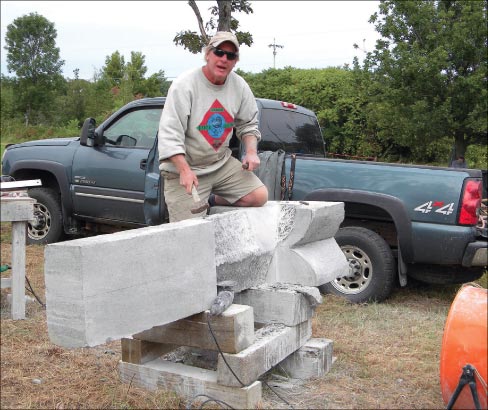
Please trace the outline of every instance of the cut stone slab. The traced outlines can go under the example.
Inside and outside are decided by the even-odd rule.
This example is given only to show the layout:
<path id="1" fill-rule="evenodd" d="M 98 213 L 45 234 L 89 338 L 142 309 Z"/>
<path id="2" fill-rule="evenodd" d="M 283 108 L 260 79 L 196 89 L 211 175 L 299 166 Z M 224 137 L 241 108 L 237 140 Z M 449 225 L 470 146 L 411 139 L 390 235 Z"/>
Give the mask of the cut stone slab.
<path id="1" fill-rule="evenodd" d="M 203 394 L 222 401 L 237 409 L 251 409 L 257 407 L 262 398 L 262 385 L 260 381 L 255 381 L 248 386 L 240 388 L 222 386 L 217 383 L 217 372 L 185 365 L 178 363 L 174 363 L 160 359 L 156 359 L 143 365 L 121 362 L 119 362 L 119 372 L 121 380 L 126 383 L 132 383 L 146 389 L 154 391 L 159 388 L 174 391 L 181 396 L 189 400 L 193 400 L 198 394 Z M 207 400 L 204 396 L 201 401 Z"/>
<path id="2" fill-rule="evenodd" d="M 131 335 L 158 325 L 169 323 L 209 309 L 216 295 L 215 246 L 213 224 L 203 219 L 195 219 L 181 222 L 138 229 L 47 245 L 45 249 L 45 269 L 47 320 L 49 335 L 52 342 L 65 347 L 93 346 Z"/>
<path id="3" fill-rule="evenodd" d="M 332 340 L 321 338 L 312 338 L 305 343 L 302 347 L 290 355 L 279 364 L 279 368 L 285 372 L 289 378 L 306 380 L 323 376 L 329 372 L 331 368 L 333 359 L 333 344 Z"/>
<path id="4" fill-rule="evenodd" d="M 250 347 L 236 354 L 232 354 L 222 353 L 228 363 L 226 364 L 219 355 L 217 366 L 217 382 L 222 385 L 239 387 L 241 382 L 245 385 L 250 385 L 263 374 L 302 346 L 310 339 L 312 332 L 311 319 L 296 326 L 290 327 L 279 324 L 274 324 L 268 325 L 256 331 L 256 340 Z M 228 364 L 240 381 L 238 381 L 227 365 Z"/>
<path id="5" fill-rule="evenodd" d="M 337 232 L 344 218 L 344 202 L 329 202 L 315 201 L 305 202 L 287 201 L 285 202 L 280 202 L 280 232 L 279 239 L 283 246 L 291 248 L 300 246 L 325 239 L 332 238 Z"/>
<path id="6" fill-rule="evenodd" d="M 319 286 L 329 282 L 339 277 L 346 276 L 349 272 L 349 265 L 344 254 L 333 237 L 292 248 L 287 247 L 286 244 L 281 244 L 277 247 L 270 272 L 268 278 L 268 283 L 280 282 L 304 285 L 305 286 Z"/>
<path id="7" fill-rule="evenodd" d="M 234 302 L 239 304 L 252 306 L 254 311 L 254 321 L 261 324 L 280 323 L 289 326 L 293 326 L 311 319 L 315 311 L 316 305 L 322 301 L 320 293 L 316 287 L 302 287 L 302 292 L 297 291 L 299 287 L 288 284 L 274 283 L 276 284 L 266 284 L 251 288 L 239 293 L 235 293 Z M 317 300 L 311 302 L 309 297 L 306 296 L 305 291 L 314 295 Z"/>

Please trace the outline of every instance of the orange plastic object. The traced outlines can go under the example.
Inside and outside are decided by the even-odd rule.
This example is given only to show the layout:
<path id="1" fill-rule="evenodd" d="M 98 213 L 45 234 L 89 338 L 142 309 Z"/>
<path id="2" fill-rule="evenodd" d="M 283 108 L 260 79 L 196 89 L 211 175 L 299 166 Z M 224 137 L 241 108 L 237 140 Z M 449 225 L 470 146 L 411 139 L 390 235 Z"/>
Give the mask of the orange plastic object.
<path id="1" fill-rule="evenodd" d="M 447 406 L 456 389 L 465 365 L 470 364 L 476 369 L 478 374 L 474 375 L 480 405 L 482 409 L 487 409 L 487 395 L 482 383 L 487 381 L 488 315 L 487 310 L 488 290 L 465 284 L 458 292 L 449 310 L 444 330 L 440 359 L 440 380 L 443 399 Z M 473 398 L 469 385 L 467 383 L 462 390 L 452 408 L 457 409 L 475 409 Z"/>

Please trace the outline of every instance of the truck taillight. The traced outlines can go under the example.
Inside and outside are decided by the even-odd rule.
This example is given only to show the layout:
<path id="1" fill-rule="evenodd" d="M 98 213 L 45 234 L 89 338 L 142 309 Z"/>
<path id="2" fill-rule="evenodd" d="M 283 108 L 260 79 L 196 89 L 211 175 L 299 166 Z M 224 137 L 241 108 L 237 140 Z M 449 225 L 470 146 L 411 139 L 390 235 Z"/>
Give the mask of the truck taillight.
<path id="1" fill-rule="evenodd" d="M 297 109 L 297 106 L 295 104 L 287 102 L 283 102 L 282 100 L 281 104 L 283 107 L 293 109 Z"/>
<path id="2" fill-rule="evenodd" d="M 482 186 L 481 181 L 477 180 L 468 180 L 464 188 L 462 200 L 461 204 L 461 208 L 458 223 L 464 225 L 476 225 L 478 222 L 478 211 L 480 208 L 481 202 L 481 198 Z"/>

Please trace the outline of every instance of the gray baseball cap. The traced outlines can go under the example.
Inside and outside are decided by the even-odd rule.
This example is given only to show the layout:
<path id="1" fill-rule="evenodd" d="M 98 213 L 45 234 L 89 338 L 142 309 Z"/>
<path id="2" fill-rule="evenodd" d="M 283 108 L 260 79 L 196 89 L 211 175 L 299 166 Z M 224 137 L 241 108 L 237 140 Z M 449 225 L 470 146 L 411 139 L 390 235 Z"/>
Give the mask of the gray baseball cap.
<path id="1" fill-rule="evenodd" d="M 239 50 L 239 43 L 235 35 L 230 32 L 220 31 L 219 31 L 210 39 L 209 44 L 209 45 L 213 47 L 217 47 L 221 44 L 225 42 L 230 42 L 235 46 L 237 53 Z"/>

